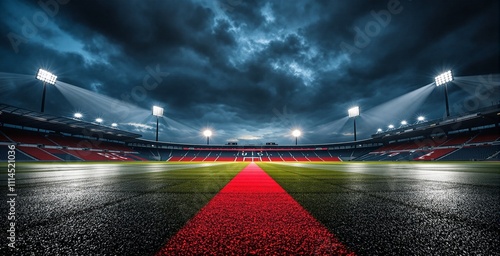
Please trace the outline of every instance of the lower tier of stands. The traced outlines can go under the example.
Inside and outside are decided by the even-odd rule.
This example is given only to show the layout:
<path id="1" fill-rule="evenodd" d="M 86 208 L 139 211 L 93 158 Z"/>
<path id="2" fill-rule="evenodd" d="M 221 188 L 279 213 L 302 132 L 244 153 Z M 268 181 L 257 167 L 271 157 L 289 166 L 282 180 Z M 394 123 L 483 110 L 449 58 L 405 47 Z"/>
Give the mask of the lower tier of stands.
<path id="1" fill-rule="evenodd" d="M 16 160 L 21 161 L 146 161 L 148 160 L 130 153 L 111 152 L 91 150 L 80 150 L 72 149 L 74 150 L 50 148 L 44 148 L 21 146 L 15 148 L 16 154 Z M 7 153 L 8 149 L 5 145 L 0 153 L 4 151 Z"/>
<path id="2" fill-rule="evenodd" d="M 500 145 L 495 146 L 476 146 L 457 148 L 436 149 L 430 150 L 417 150 L 393 152 L 371 152 L 355 160 L 360 161 L 500 161 Z"/>

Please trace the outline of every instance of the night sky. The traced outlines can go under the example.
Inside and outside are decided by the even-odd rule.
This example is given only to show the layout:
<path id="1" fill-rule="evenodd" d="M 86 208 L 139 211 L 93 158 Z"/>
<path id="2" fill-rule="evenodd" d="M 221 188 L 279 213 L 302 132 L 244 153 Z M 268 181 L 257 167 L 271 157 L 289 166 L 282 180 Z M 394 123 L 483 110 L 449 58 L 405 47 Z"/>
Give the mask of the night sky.
<path id="1" fill-rule="evenodd" d="M 300 128 L 304 134 L 298 139 L 301 144 L 340 142 L 352 140 L 352 119 L 347 119 L 347 109 L 358 104 L 362 115 L 357 119 L 359 139 L 369 138 L 378 128 L 390 123 L 398 124 L 403 118 L 413 123 L 417 115 L 425 115 L 427 119 L 442 118 L 444 113 L 444 99 L 442 87 L 428 86 L 423 96 L 403 96 L 432 83 L 436 75 L 449 69 L 458 77 L 466 77 L 461 83 L 450 83 L 448 87 L 452 115 L 456 115 L 498 102 L 500 8 L 498 1 L 420 1 L 416 0 L 350 1 L 255 1 L 233 0 L 203 1 L 199 0 L 171 1 L 83 1 L 69 0 L 13 1 L 0 1 L 0 57 L 0 103 L 38 111 L 41 103 L 42 83 L 34 78 L 38 68 L 44 68 L 56 74 L 60 83 L 55 87 L 49 86 L 47 91 L 46 114 L 69 116 L 80 110 L 88 122 L 101 115 L 106 126 L 112 121 L 119 123 L 119 128 L 139 133 L 146 139 L 154 139 L 155 119 L 151 114 L 153 104 L 165 108 L 165 117 L 160 119 L 160 141 L 204 143 L 203 130 L 209 128 L 213 131 L 212 144 L 224 144 L 231 140 L 244 144 L 260 144 L 274 141 L 282 145 L 296 143 L 290 132 Z M 469 86 L 480 86 L 485 84 L 497 86 L 484 94 Z"/>

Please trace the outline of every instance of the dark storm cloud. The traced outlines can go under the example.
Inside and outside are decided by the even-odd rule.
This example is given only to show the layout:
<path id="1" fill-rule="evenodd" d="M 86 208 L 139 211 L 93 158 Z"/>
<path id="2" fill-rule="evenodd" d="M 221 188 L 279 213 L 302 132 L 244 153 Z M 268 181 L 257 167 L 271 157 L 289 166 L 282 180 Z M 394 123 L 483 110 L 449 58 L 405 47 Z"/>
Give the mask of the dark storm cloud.
<path id="1" fill-rule="evenodd" d="M 41 1 L 5 1 L 0 4 L 0 31 L 4 38 L 0 43 L 1 62 L 0 72 L 24 74 L 32 74 L 41 66 L 49 68 L 63 81 L 149 110 L 153 104 L 164 106 L 170 121 L 161 124 L 165 131 L 164 140 L 180 142 L 203 142 L 196 134 L 207 126 L 215 130 L 213 143 L 224 143 L 229 139 L 236 139 L 244 143 L 259 143 L 274 141 L 287 144 L 292 142 L 289 135 L 292 128 L 299 127 L 304 130 L 303 143 L 318 143 L 350 140 L 351 122 L 343 122 L 347 108 L 358 104 L 365 111 L 431 83 L 435 75 L 449 67 L 458 75 L 478 75 L 499 72 L 499 7 L 497 1 L 400 1 L 392 0 L 370 1 L 200 1 L 69 1 L 60 5 L 55 0 Z M 39 86 L 33 81 L 15 91 L 10 90 L 0 100 L 5 103 L 36 109 Z M 442 116 L 442 94 L 438 88 L 418 110 L 433 118 Z M 450 99 L 462 104 L 471 95 L 456 87 L 450 87 Z M 359 137 L 368 138 L 377 127 L 360 119 Z M 33 91 L 30 101 L 14 100 L 13 95 Z M 145 138 L 152 138 L 151 129 L 133 122 L 129 127 L 142 127 Z M 317 128 L 335 126 L 326 133 Z M 13 85 L 2 80 L 3 89 Z M 142 118 L 147 126 L 150 121 L 147 116 Z"/>

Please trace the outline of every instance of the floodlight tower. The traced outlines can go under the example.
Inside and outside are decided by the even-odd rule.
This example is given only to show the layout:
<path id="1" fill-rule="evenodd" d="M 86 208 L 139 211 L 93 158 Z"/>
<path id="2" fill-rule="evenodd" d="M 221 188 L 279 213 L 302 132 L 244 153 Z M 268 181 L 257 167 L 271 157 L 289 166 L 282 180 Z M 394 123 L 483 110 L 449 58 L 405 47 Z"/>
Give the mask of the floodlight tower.
<path id="1" fill-rule="evenodd" d="M 208 130 L 208 129 L 204 131 L 204 135 L 207 139 L 207 145 L 209 145 L 209 139 L 212 134 L 211 130 Z"/>
<path id="2" fill-rule="evenodd" d="M 293 131 L 292 134 L 295 138 L 295 145 L 298 145 L 298 137 L 301 136 L 301 131 L 297 129 Z"/>
<path id="3" fill-rule="evenodd" d="M 47 83 L 50 84 L 55 85 L 57 78 L 55 75 L 43 69 L 39 69 L 36 78 L 39 80 L 43 82 L 43 91 L 42 96 L 41 111 L 43 114 L 45 105 L 46 85 Z"/>
<path id="4" fill-rule="evenodd" d="M 354 141 L 358 140 L 357 139 L 356 130 L 356 117 L 360 115 L 360 111 L 359 106 L 354 106 L 356 107 L 350 108 L 348 111 L 348 115 L 350 119 L 352 116 L 354 123 Z"/>
<path id="5" fill-rule="evenodd" d="M 450 69 L 447 71 L 435 77 L 435 82 L 436 86 L 444 85 L 445 98 L 446 108 L 446 114 L 448 118 L 450 115 L 448 99 L 447 86 L 448 82 L 452 81 L 453 80 L 453 76 Z"/>
<path id="6" fill-rule="evenodd" d="M 76 119 L 80 119 L 84 116 L 80 113 L 78 112 L 74 114 L 74 116 Z"/>
<path id="7" fill-rule="evenodd" d="M 156 106 L 153 106 L 152 113 L 155 117 L 156 115 L 156 141 L 158 141 L 158 137 L 159 121 L 159 117 L 163 116 L 164 109 L 160 107 Z"/>

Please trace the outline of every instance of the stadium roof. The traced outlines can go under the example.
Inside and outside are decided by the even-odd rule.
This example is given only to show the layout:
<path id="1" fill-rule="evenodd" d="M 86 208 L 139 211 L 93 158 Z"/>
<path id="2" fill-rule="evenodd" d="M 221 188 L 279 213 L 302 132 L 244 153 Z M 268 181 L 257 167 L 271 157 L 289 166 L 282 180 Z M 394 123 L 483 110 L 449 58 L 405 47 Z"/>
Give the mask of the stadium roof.
<path id="1" fill-rule="evenodd" d="M 2 123 L 47 130 L 52 131 L 67 133 L 75 135 L 83 135 L 96 136 L 107 139 L 125 141 L 141 137 L 141 135 L 117 129 L 72 118 L 63 117 L 59 117 L 35 111 L 28 110 L 4 104 L 0 104 L 0 123 Z"/>

